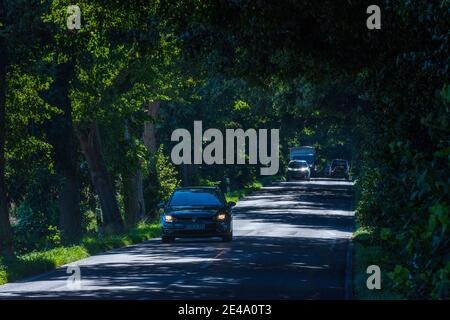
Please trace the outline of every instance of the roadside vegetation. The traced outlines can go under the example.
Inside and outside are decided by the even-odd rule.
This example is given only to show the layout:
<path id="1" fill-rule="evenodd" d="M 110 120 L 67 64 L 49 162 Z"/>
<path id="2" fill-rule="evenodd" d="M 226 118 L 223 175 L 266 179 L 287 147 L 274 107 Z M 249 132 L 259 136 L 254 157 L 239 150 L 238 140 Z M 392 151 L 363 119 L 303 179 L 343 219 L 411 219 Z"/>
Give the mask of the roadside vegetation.
<path id="1" fill-rule="evenodd" d="M 354 252 L 353 261 L 353 272 L 354 298 L 361 300 L 399 300 L 406 299 L 406 296 L 399 294 L 395 289 L 395 284 L 392 274 L 384 271 L 394 269 L 399 260 L 394 252 L 387 252 L 383 249 L 381 240 L 376 238 L 373 230 L 369 230 L 363 227 L 357 227 L 353 237 L 353 248 Z M 369 290 L 366 283 L 370 274 L 367 274 L 367 266 L 376 265 L 380 267 L 381 273 L 381 290 L 374 289 Z"/>
<path id="2" fill-rule="evenodd" d="M 227 202 L 236 202 L 236 203 L 241 199 L 250 194 L 254 191 L 258 190 L 265 186 L 267 186 L 274 182 L 279 181 L 283 179 L 283 177 L 277 176 L 270 176 L 268 177 L 264 177 L 257 180 L 244 186 L 243 188 L 224 193 L 226 194 L 225 195 Z"/>
<path id="3" fill-rule="evenodd" d="M 80 243 L 67 246 L 58 246 L 48 250 L 35 251 L 10 258 L 3 258 L 0 262 L 0 285 L 12 281 L 50 271 L 58 267 L 87 257 L 94 254 L 107 251 L 116 248 L 123 247 L 142 242 L 146 240 L 160 236 L 161 232 L 160 222 L 150 223 L 141 222 L 127 232 L 122 234 L 100 236 L 98 235 L 85 236 Z"/>

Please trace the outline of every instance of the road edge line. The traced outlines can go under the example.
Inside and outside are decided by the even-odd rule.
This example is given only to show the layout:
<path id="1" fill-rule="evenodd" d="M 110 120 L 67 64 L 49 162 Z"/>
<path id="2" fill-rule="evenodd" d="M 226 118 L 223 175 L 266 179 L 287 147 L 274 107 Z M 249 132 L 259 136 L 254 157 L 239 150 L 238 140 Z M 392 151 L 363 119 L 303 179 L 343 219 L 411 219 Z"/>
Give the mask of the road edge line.
<path id="1" fill-rule="evenodd" d="M 345 280 L 345 300 L 354 300 L 353 283 L 353 235 L 355 228 L 354 222 L 353 220 L 352 231 L 352 235 L 349 237 L 347 247 L 346 265 Z M 352 197 L 350 203 L 350 209 L 353 213 L 353 219 L 355 219 L 355 196 L 353 186 L 354 188 L 354 183 L 352 180 Z"/>
<path id="2" fill-rule="evenodd" d="M 348 239 L 347 251 L 346 264 L 345 285 L 345 300 L 352 300 L 353 298 L 353 243 L 351 238 Z"/>

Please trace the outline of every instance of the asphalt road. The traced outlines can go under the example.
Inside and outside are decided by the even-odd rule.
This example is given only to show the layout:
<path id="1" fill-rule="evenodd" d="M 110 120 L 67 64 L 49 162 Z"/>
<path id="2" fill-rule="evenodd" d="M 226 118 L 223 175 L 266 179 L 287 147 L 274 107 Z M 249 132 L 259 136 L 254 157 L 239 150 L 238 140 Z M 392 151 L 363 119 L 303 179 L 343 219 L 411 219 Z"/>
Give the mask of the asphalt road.
<path id="1" fill-rule="evenodd" d="M 157 239 L 93 256 L 70 264 L 79 266 L 81 274 L 80 288 L 75 290 L 67 288 L 67 266 L 45 274 L 18 282 L 0 286 L 0 298 L 125 299 L 333 299 L 343 299 L 351 297 L 351 255 L 349 251 L 350 236 L 353 230 L 352 183 L 340 180 L 317 179 L 310 182 L 282 182 L 262 189 L 240 201 L 234 210 L 234 240 L 230 244 L 213 239 L 182 239 L 170 244 L 163 244 Z"/>

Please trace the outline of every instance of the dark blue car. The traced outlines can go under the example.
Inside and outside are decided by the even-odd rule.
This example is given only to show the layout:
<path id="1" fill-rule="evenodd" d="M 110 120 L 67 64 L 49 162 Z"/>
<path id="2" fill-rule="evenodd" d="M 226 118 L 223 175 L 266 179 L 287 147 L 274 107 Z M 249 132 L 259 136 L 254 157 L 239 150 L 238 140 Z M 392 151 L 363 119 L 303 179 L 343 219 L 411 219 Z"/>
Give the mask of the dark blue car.
<path id="1" fill-rule="evenodd" d="M 191 187 L 176 189 L 168 200 L 167 204 L 163 203 L 159 205 L 164 210 L 161 217 L 162 225 L 162 242 L 172 242 L 178 237 L 220 237 L 225 241 L 231 241 L 233 237 L 232 216 L 232 207 L 236 204 L 233 202 L 227 202 L 223 194 L 219 188 L 215 187 Z"/>

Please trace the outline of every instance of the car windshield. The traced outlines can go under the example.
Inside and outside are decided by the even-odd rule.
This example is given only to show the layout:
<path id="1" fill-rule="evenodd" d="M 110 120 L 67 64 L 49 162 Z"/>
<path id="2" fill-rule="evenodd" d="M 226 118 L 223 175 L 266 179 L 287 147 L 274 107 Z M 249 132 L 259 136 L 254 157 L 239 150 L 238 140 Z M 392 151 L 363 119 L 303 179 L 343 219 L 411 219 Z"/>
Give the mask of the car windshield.
<path id="1" fill-rule="evenodd" d="M 303 161 L 291 161 L 288 166 L 289 168 L 294 169 L 307 168 L 308 166 L 307 162 Z"/>
<path id="2" fill-rule="evenodd" d="M 173 195 L 168 206 L 173 207 L 214 207 L 222 205 L 221 201 L 215 193 L 202 190 L 177 190 Z"/>
<path id="3" fill-rule="evenodd" d="M 334 160 L 332 164 L 332 166 L 347 166 L 347 161 L 343 160 Z"/>
<path id="4" fill-rule="evenodd" d="M 312 164 L 314 161 L 314 156 L 312 155 L 294 155 L 292 158 L 292 160 L 302 161 L 306 161 L 308 163 Z"/>

